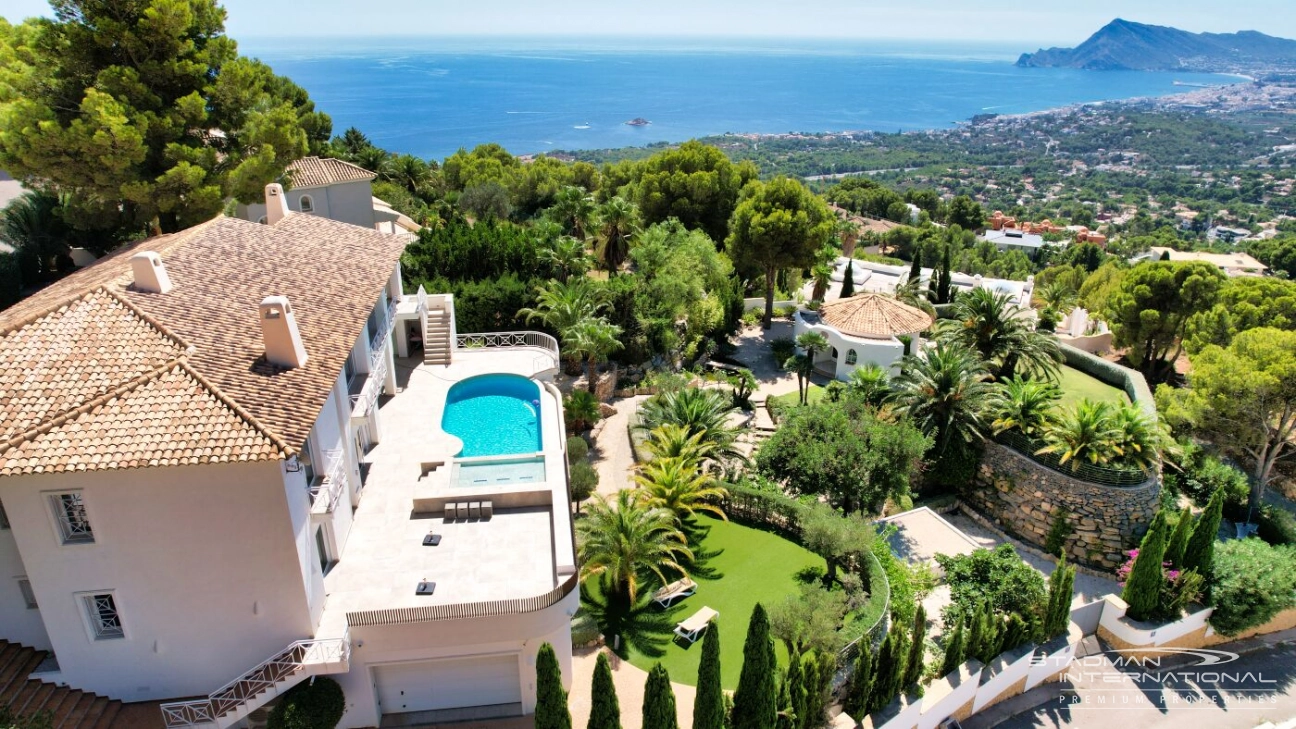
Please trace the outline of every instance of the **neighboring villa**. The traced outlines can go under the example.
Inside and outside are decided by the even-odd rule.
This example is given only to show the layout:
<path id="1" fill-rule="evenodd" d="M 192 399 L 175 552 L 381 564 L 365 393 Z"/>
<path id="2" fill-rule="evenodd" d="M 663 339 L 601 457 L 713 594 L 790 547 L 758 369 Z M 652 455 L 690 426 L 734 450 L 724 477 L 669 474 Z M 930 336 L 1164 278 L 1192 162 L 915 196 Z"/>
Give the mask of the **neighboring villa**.
<path id="1" fill-rule="evenodd" d="M 289 209 L 296 212 L 315 215 L 395 235 L 414 235 L 421 228 L 414 221 L 393 209 L 389 203 L 373 196 L 372 185 L 375 174 L 359 166 L 334 158 L 308 157 L 290 163 L 285 173 L 291 183 L 286 193 Z M 237 215 L 245 220 L 263 223 L 267 222 L 267 207 L 262 204 L 238 205 Z"/>
<path id="2" fill-rule="evenodd" d="M 921 334 L 933 325 L 933 318 L 921 310 L 897 301 L 894 297 L 876 293 L 867 293 L 844 299 L 840 299 L 823 304 L 818 311 L 799 310 L 794 316 L 794 336 L 809 332 L 819 332 L 829 340 L 830 348 L 815 355 L 814 368 L 824 375 L 848 381 L 851 371 L 872 364 L 896 372 L 902 356 L 921 347 Z"/>
<path id="3" fill-rule="evenodd" d="M 1200 261 L 1214 265 L 1230 277 L 1245 276 L 1264 276 L 1268 269 L 1265 265 L 1247 253 L 1237 252 L 1223 254 L 1198 251 L 1179 251 L 1166 247 L 1151 247 L 1149 251 L 1134 258 L 1133 262 L 1161 260 L 1163 256 L 1168 256 L 1168 260 L 1175 262 Z"/>
<path id="4" fill-rule="evenodd" d="M 346 691 L 345 729 L 524 714 L 535 709 L 534 660 L 541 643 L 551 642 L 570 681 L 570 619 L 579 602 L 560 395 L 549 381 L 559 361 L 554 339 L 539 333 L 456 335 L 452 296 L 404 295 L 399 260 L 406 240 L 318 215 L 291 214 L 280 186 L 267 187 L 266 225 L 225 217 L 119 250 L 0 313 L 0 657 L 35 656 L 5 667 L 8 684 L 25 682 L 26 708 L 36 710 L 57 684 L 98 702 L 159 701 L 165 727 L 262 726 L 265 704 L 304 679 L 331 673 Z M 317 193 L 314 210 L 338 213 L 337 199 Z M 406 358 L 417 339 L 428 345 L 418 359 Z"/>
<path id="5" fill-rule="evenodd" d="M 1062 243 L 1055 244 L 1047 243 L 1041 235 L 1014 228 L 1006 228 L 1001 230 L 987 230 L 981 238 L 995 245 L 998 250 L 1002 252 L 1019 251 L 1031 258 L 1037 257 L 1041 249 L 1049 245 L 1066 246 Z"/>
<path id="6" fill-rule="evenodd" d="M 850 267 L 855 291 L 893 295 L 897 288 L 909 281 L 910 267 L 906 265 L 893 265 L 840 257 L 834 263 L 834 268 L 826 297 L 827 302 L 839 298 L 847 267 Z M 1009 296 L 1013 304 L 1024 309 L 1029 308 L 1034 286 L 1034 277 L 1029 275 L 1025 281 L 991 278 L 954 272 L 951 276 L 951 289 L 956 292 L 965 292 L 977 288 L 989 288 Z M 933 268 L 920 268 L 920 288 L 925 291 L 934 272 Z M 814 284 L 812 280 L 804 286 L 802 291 L 805 301 L 812 297 Z"/>

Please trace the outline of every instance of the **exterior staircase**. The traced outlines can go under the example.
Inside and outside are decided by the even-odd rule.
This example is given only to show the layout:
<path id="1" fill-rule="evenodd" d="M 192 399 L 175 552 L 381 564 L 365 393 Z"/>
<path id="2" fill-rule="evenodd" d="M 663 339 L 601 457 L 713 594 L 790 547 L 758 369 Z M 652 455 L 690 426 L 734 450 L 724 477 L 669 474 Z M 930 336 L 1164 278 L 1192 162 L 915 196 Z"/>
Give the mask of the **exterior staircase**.
<path id="1" fill-rule="evenodd" d="M 17 717 L 50 716 L 52 729 L 110 729 L 122 708 L 122 702 L 79 690 L 61 686 L 28 677 L 47 656 L 47 652 L 0 640 L 0 706 L 6 706 Z"/>
<path id="2" fill-rule="evenodd" d="M 350 642 L 349 635 L 338 639 L 308 640 L 297 641 L 229 683 L 201 699 L 165 703 L 160 706 L 165 728 L 196 727 L 225 729 L 254 714 L 268 702 L 307 678 L 319 675 L 346 673 L 349 669 Z"/>
<path id="3" fill-rule="evenodd" d="M 445 309 L 429 308 L 427 312 L 427 330 L 424 335 L 424 363 L 431 365 L 449 365 L 451 361 L 451 332 L 452 314 Z"/>

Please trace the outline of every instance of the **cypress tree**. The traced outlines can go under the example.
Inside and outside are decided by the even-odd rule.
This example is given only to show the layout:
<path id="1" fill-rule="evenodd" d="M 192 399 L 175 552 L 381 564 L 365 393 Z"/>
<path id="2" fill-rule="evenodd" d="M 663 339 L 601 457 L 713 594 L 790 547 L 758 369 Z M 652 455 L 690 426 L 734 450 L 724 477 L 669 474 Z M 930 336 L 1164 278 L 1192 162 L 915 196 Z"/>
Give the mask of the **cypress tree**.
<path id="1" fill-rule="evenodd" d="M 870 638 L 866 636 L 860 640 L 860 649 L 855 661 L 854 669 L 846 696 L 843 703 L 843 708 L 848 715 L 858 720 L 867 712 L 874 679 L 874 657 Z"/>
<path id="2" fill-rule="evenodd" d="M 719 629 L 718 621 L 713 621 L 704 634 L 693 717 L 693 729 L 724 729 L 725 712 L 724 705 L 724 694 L 721 684 Z M 591 725 L 590 729 L 596 729 Z"/>
<path id="3" fill-rule="evenodd" d="M 785 680 L 783 685 L 786 701 L 785 706 L 791 715 L 790 726 L 797 728 L 802 727 L 806 717 L 807 694 L 806 684 L 814 681 L 807 682 L 803 673 L 801 657 L 794 651 L 791 656 Z M 817 674 L 817 670 L 811 663 L 810 670 Z"/>
<path id="4" fill-rule="evenodd" d="M 902 686 L 908 687 L 916 684 L 921 680 L 924 668 L 925 648 L 925 640 L 927 631 L 925 608 L 920 604 L 916 611 L 909 644 L 909 650 L 905 665 L 905 672 L 902 682 Z"/>
<path id="5" fill-rule="evenodd" d="M 744 660 L 737 689 L 734 695 L 732 729 L 774 729 L 777 717 L 777 686 L 776 663 L 768 616 L 762 605 L 757 602 L 750 620 L 744 646 Z"/>
<path id="6" fill-rule="evenodd" d="M 938 303 L 944 304 L 949 303 L 950 299 L 952 280 L 951 268 L 952 264 L 951 258 L 952 254 L 951 249 L 953 244 L 947 243 L 943 250 L 940 271 L 940 278 L 937 291 Z"/>
<path id="7" fill-rule="evenodd" d="M 592 681 L 591 710 L 587 729 L 621 729 L 620 718 L 620 709 L 609 661 L 604 653 L 598 653 Z"/>
<path id="8" fill-rule="evenodd" d="M 946 676 L 956 671 L 966 659 L 967 636 L 962 622 L 958 622 L 946 642 L 943 662 L 941 668 L 941 675 Z"/>
<path id="9" fill-rule="evenodd" d="M 870 700 L 869 714 L 885 707 L 897 696 L 902 686 L 906 648 L 904 641 L 905 628 L 894 624 L 882 644 L 877 661 L 877 668 Z"/>
<path id="10" fill-rule="evenodd" d="M 1166 520 L 1163 511 L 1158 511 L 1140 546 L 1139 551 L 1126 581 L 1121 597 L 1129 606 L 1128 615 L 1135 620 L 1147 620 L 1154 616 L 1159 606 L 1164 577 L 1162 563 L 1164 559 L 1168 537 Z"/>
<path id="11" fill-rule="evenodd" d="M 915 282 L 920 281 L 921 276 L 922 258 L 921 250 L 915 250 L 909 274 L 908 281 Z"/>
<path id="12" fill-rule="evenodd" d="M 1191 535 L 1193 519 L 1191 509 L 1185 507 L 1181 512 L 1177 523 L 1171 535 L 1166 549 L 1164 561 L 1169 563 L 1169 567 L 1176 570 L 1181 568 L 1186 551 L 1187 545 Z"/>
<path id="13" fill-rule="evenodd" d="M 536 680 L 537 700 L 535 714 L 535 729 L 572 729 L 572 721 L 568 706 L 567 692 L 563 689 L 561 669 L 552 645 L 544 642 L 540 647 L 536 659 Z"/>
<path id="14" fill-rule="evenodd" d="M 854 292 L 853 271 L 853 261 L 847 263 L 848 264 L 844 272 L 844 277 L 840 293 L 840 298 L 844 299 L 853 296 Z"/>
<path id="15" fill-rule="evenodd" d="M 643 706 L 643 729 L 679 729 L 676 708 L 676 701 L 667 671 L 660 663 L 656 663 L 650 671 L 646 682 Z"/>
<path id="16" fill-rule="evenodd" d="M 984 604 L 979 603 L 967 617 L 968 630 L 964 652 L 965 658 L 979 658 L 984 637 L 984 632 L 987 625 L 983 618 L 985 608 Z"/>
<path id="17" fill-rule="evenodd" d="M 1224 497 L 1224 490 L 1221 486 L 1212 495 L 1203 513 L 1197 520 L 1188 543 L 1182 563 L 1183 571 L 1194 570 L 1209 582 L 1213 574 L 1213 561 L 1214 547 L 1222 516 Z"/>
<path id="18" fill-rule="evenodd" d="M 1043 628 L 1043 637 L 1046 641 L 1066 632 L 1069 625 L 1070 607 L 1073 597 L 1075 569 L 1067 564 L 1064 553 L 1049 579 L 1048 603 Z"/>
<path id="19" fill-rule="evenodd" d="M 834 655 L 820 655 L 811 653 L 803 663 L 803 672 L 806 688 L 806 719 L 802 725 L 803 729 L 813 729 L 822 725 L 828 706 L 832 681 L 836 670 L 836 660 Z"/>

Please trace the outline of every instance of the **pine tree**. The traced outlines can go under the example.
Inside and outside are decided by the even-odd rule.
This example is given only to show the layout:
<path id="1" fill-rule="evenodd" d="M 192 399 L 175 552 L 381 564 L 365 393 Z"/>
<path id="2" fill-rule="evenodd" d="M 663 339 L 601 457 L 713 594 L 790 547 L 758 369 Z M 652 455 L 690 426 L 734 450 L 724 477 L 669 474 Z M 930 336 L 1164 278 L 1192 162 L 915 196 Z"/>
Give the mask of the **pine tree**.
<path id="1" fill-rule="evenodd" d="M 884 641 L 878 655 L 876 675 L 870 699 L 869 713 L 882 709 L 890 703 L 900 692 L 905 666 L 906 647 L 904 637 L 905 630 L 902 626 L 893 624 Z"/>
<path id="2" fill-rule="evenodd" d="M 1222 486 L 1213 493 L 1202 515 L 1197 520 L 1182 561 L 1183 571 L 1193 570 L 1204 577 L 1208 583 L 1212 579 L 1214 546 L 1222 517 L 1224 491 Z"/>
<path id="3" fill-rule="evenodd" d="M 768 615 L 761 604 L 757 603 L 753 611 L 744 645 L 744 660 L 737 689 L 734 695 L 732 729 L 773 729 L 777 716 L 777 689 L 776 662 Z"/>
<path id="4" fill-rule="evenodd" d="M 922 258 L 921 250 L 915 250 L 907 282 L 915 282 L 920 281 L 921 276 Z"/>
<path id="5" fill-rule="evenodd" d="M 713 621 L 704 634 L 693 717 L 693 729 L 724 729 L 725 714 L 724 703 L 724 694 L 721 683 L 721 679 L 719 626 L 718 621 Z"/>
<path id="6" fill-rule="evenodd" d="M 846 267 L 840 293 L 840 298 L 845 299 L 854 295 L 853 266 L 853 260 Z"/>
<path id="7" fill-rule="evenodd" d="M 921 679 L 924 670 L 925 642 L 927 630 L 925 609 L 920 603 L 916 612 L 911 634 L 905 672 L 901 685 L 907 687 L 917 684 Z"/>
<path id="8" fill-rule="evenodd" d="M 620 718 L 620 709 L 610 665 L 606 655 L 600 652 L 597 658 L 592 681 L 591 710 L 587 729 L 621 729 Z"/>
<path id="9" fill-rule="evenodd" d="M 783 687 L 786 700 L 784 706 L 791 716 L 790 725 L 795 728 L 801 727 L 806 717 L 806 682 L 803 674 L 801 657 L 794 651 L 791 656 Z M 811 664 L 811 670 L 816 671 L 815 667 Z"/>
<path id="10" fill-rule="evenodd" d="M 1046 641 L 1067 632 L 1070 620 L 1070 608 L 1073 596 L 1075 568 L 1067 565 L 1064 553 L 1049 579 L 1048 605 L 1043 628 L 1043 637 Z"/>
<path id="11" fill-rule="evenodd" d="M 1181 512 L 1177 523 L 1167 545 L 1164 561 L 1169 563 L 1170 569 L 1181 569 L 1188 542 L 1191 535 L 1193 520 L 1191 509 L 1186 507 Z"/>
<path id="12" fill-rule="evenodd" d="M 870 697 L 874 681 L 874 657 L 870 638 L 866 635 L 859 642 L 859 654 L 857 655 L 847 694 L 843 702 L 845 712 L 850 716 L 856 719 L 862 719 L 868 709 Z"/>
<path id="13" fill-rule="evenodd" d="M 667 671 L 660 663 L 656 663 L 650 671 L 645 687 L 642 729 L 679 729 L 676 708 L 676 701 Z"/>
<path id="14" fill-rule="evenodd" d="M 536 690 L 535 729 L 572 729 L 572 721 L 568 705 L 568 696 L 562 685 L 562 675 L 558 660 L 551 644 L 545 643 L 540 646 L 536 659 Z"/>
<path id="15" fill-rule="evenodd" d="M 1128 616 L 1135 620 L 1148 620 L 1154 616 L 1159 606 L 1164 579 L 1163 566 L 1168 537 L 1166 520 L 1163 511 L 1158 511 L 1139 548 L 1138 554 L 1127 578 L 1121 597 L 1129 605 Z"/>
<path id="16" fill-rule="evenodd" d="M 946 642 L 943 662 L 941 668 L 941 675 L 946 676 L 956 671 L 966 660 L 967 636 L 962 622 L 958 622 Z"/>

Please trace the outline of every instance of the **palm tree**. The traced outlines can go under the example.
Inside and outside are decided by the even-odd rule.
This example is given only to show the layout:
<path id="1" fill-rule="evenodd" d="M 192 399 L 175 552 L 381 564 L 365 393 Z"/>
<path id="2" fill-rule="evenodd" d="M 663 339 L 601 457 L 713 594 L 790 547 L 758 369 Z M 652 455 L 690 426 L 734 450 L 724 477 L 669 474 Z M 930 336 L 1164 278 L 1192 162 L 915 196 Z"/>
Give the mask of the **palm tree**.
<path id="1" fill-rule="evenodd" d="M 1004 380 L 1012 377 L 1018 369 L 1031 376 L 1055 378 L 1062 356 L 1056 338 L 1032 329 L 1009 295 L 984 288 L 977 288 L 958 297 L 954 305 L 954 319 L 942 321 L 938 327 L 938 337 L 957 345 L 973 349 L 985 360 L 992 375 L 997 379 Z"/>
<path id="2" fill-rule="evenodd" d="M 848 258 L 852 257 L 860 235 L 860 225 L 850 218 L 840 218 L 835 227 L 835 232 L 841 244 L 842 254 Z"/>
<path id="3" fill-rule="evenodd" d="M 638 598 L 642 573 L 652 573 L 663 585 L 668 583 L 663 570 L 668 569 L 683 575 L 685 571 L 678 561 L 694 559 L 684 535 L 677 527 L 674 514 L 665 509 L 650 507 L 638 502 L 633 490 L 621 490 L 613 502 L 602 496 L 591 503 L 586 516 L 577 523 L 578 545 L 582 580 L 599 575 L 609 575 L 617 595 L 633 603 Z"/>
<path id="4" fill-rule="evenodd" d="M 698 511 L 706 511 L 726 520 L 727 518 L 717 502 L 728 496 L 728 491 L 700 469 L 698 461 L 687 458 L 677 457 L 654 460 L 640 466 L 633 478 L 639 489 L 640 502 L 651 508 L 662 508 L 671 512 L 681 524 L 686 517 L 691 517 Z"/>
<path id="5" fill-rule="evenodd" d="M 826 336 L 819 332 L 807 331 L 796 337 L 796 345 L 803 350 L 803 359 L 794 358 L 788 362 L 796 361 L 793 367 L 798 375 L 799 398 L 802 405 L 807 404 L 810 380 L 813 371 L 814 361 L 816 354 L 829 348 L 830 344 Z"/>
<path id="6" fill-rule="evenodd" d="M 863 366 L 858 367 L 851 372 L 847 385 L 848 390 L 861 401 L 873 407 L 878 407 L 885 401 L 890 392 L 890 374 L 884 369 L 875 363 L 869 363 Z"/>
<path id="7" fill-rule="evenodd" d="M 588 236 L 595 213 L 596 208 L 594 199 L 585 189 L 578 186 L 568 185 L 560 189 L 547 213 L 551 218 L 563 226 L 565 232 L 575 237 L 583 242 Z"/>
<path id="8" fill-rule="evenodd" d="M 934 453 L 937 460 L 944 454 L 955 437 L 970 443 L 982 438 L 987 419 L 995 407 L 999 396 L 996 388 L 987 381 L 988 375 L 984 364 L 972 350 L 938 340 L 935 346 L 919 354 L 906 356 L 901 373 L 892 381 L 893 399 L 898 413 L 908 415 L 923 432 L 934 437 Z"/>
<path id="9" fill-rule="evenodd" d="M 1155 468 L 1163 451 L 1172 442 L 1161 425 L 1152 419 L 1136 405 L 1126 403 L 1118 406 L 1112 412 L 1112 423 L 1113 433 L 1112 446 L 1121 464 L 1147 472 Z"/>
<path id="10" fill-rule="evenodd" d="M 811 297 L 812 301 L 824 301 L 826 294 L 831 282 L 831 277 L 834 270 L 833 266 L 828 263 L 816 263 L 811 270 L 811 274 L 814 285 Z"/>
<path id="11" fill-rule="evenodd" d="M 1070 410 L 1064 412 L 1056 425 L 1045 432 L 1045 446 L 1038 450 L 1038 454 L 1053 454 L 1059 457 L 1059 464 L 1070 464 L 1073 469 L 1077 469 L 1081 463 L 1100 465 L 1108 463 L 1114 454 L 1119 434 L 1116 430 L 1112 407 L 1109 403 L 1085 399 Z"/>
<path id="12" fill-rule="evenodd" d="M 1037 294 L 1047 307 L 1057 311 L 1060 315 L 1064 316 L 1072 310 L 1078 302 L 1078 294 L 1074 289 L 1060 281 L 1052 281 L 1038 290 Z"/>
<path id="13" fill-rule="evenodd" d="M 525 317 L 528 322 L 539 320 L 552 331 L 560 333 L 570 328 L 582 320 L 599 315 L 609 304 L 606 290 L 589 279 L 582 277 L 563 282 L 552 280 L 537 287 L 537 306 L 520 309 L 517 315 Z"/>
<path id="14" fill-rule="evenodd" d="M 416 194 L 432 180 L 432 169 L 427 162 L 420 158 L 409 154 L 402 154 L 391 158 L 380 170 L 380 177 L 403 187 L 412 193 Z"/>
<path id="15" fill-rule="evenodd" d="M 644 449 L 651 455 L 654 460 L 684 458 L 701 464 L 709 459 L 716 459 L 715 444 L 704 440 L 705 432 L 691 432 L 689 428 L 683 425 L 672 423 L 666 423 L 652 430 L 643 445 Z"/>
<path id="16" fill-rule="evenodd" d="M 921 278 L 909 278 L 903 283 L 897 286 L 894 293 L 896 300 L 904 304 L 920 309 L 935 319 L 937 311 L 922 286 Z"/>
<path id="17" fill-rule="evenodd" d="M 1002 384 L 1003 397 L 999 403 L 992 426 L 996 434 L 1015 430 L 1032 439 L 1038 438 L 1057 422 L 1057 404 L 1061 397 L 1061 390 L 1055 383 L 1045 380 L 1026 380 L 1015 377 Z"/>
<path id="18" fill-rule="evenodd" d="M 565 281 L 574 276 L 578 276 L 589 270 L 591 263 L 591 259 L 583 242 L 573 237 L 564 235 L 557 238 L 552 241 L 541 246 L 539 250 L 541 259 L 548 263 L 560 281 Z"/>
<path id="19" fill-rule="evenodd" d="M 598 364 L 607 361 L 608 355 L 624 347 L 619 338 L 622 332 L 621 327 L 612 324 L 602 317 L 586 317 L 562 332 L 563 345 L 566 350 L 585 359 L 589 392 L 594 393 L 596 389 Z"/>
<path id="20" fill-rule="evenodd" d="M 739 431 L 727 421 L 734 410 L 731 397 L 721 389 L 703 389 L 690 387 L 675 391 L 661 393 L 644 402 L 639 411 L 639 421 L 634 427 L 641 430 L 652 431 L 664 425 L 677 425 L 686 429 L 690 435 L 701 435 L 701 440 L 713 449 L 713 459 L 726 460 L 743 457 L 735 445 Z"/>
<path id="21" fill-rule="evenodd" d="M 614 196 L 598 208 L 597 215 L 601 225 L 602 241 L 600 258 L 605 269 L 611 273 L 616 273 L 628 257 L 630 236 L 637 226 L 639 217 L 637 208 L 627 200 L 619 196 Z"/>

